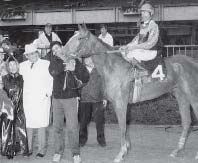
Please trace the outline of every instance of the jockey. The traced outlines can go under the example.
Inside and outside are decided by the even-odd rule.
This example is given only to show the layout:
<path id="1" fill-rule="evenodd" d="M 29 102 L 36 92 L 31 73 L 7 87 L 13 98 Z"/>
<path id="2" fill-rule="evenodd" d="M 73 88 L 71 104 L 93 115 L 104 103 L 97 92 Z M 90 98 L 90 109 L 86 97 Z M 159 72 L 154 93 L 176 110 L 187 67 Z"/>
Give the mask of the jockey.
<path id="1" fill-rule="evenodd" d="M 153 60 L 157 55 L 158 44 L 159 38 L 159 30 L 158 26 L 152 18 L 153 18 L 154 13 L 154 9 L 151 4 L 147 3 L 146 3 L 142 5 L 140 9 L 141 15 L 141 19 L 142 21 L 140 25 L 140 30 L 136 37 L 129 43 L 127 45 L 120 47 L 121 52 L 123 57 L 128 61 L 130 62 L 134 60 L 133 59 L 134 57 L 138 62 L 145 61 Z"/>

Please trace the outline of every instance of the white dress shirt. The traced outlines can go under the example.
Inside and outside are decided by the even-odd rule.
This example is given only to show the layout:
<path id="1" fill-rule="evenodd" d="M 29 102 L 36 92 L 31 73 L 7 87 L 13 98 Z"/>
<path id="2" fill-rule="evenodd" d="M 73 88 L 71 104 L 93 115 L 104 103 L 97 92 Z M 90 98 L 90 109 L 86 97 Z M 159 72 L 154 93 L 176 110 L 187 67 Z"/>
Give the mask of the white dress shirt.
<path id="1" fill-rule="evenodd" d="M 99 38 L 104 42 L 111 46 L 113 46 L 113 37 L 111 36 L 112 35 L 107 32 L 105 36 L 104 37 L 101 33 L 98 38 Z"/>

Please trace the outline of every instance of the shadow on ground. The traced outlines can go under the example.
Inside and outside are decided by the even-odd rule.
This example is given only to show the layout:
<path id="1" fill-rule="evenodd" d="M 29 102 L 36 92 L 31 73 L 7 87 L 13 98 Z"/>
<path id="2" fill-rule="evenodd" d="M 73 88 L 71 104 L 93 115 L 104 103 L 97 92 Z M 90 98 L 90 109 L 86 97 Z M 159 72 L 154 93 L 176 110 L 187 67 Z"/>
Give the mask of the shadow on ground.
<path id="1" fill-rule="evenodd" d="M 198 145 L 197 141 L 198 135 L 198 131 L 194 131 L 189 138 L 184 155 L 177 158 L 173 158 L 169 157 L 170 152 L 176 147 L 179 136 L 181 129 L 178 125 L 170 128 L 166 131 L 164 126 L 157 126 L 131 125 L 130 130 L 131 139 L 132 143 L 132 148 L 123 162 L 124 163 L 186 163 L 193 163 L 198 162 L 194 158 L 198 149 Z M 89 138 L 87 143 L 85 147 L 81 148 L 81 155 L 83 163 L 112 163 L 114 158 L 119 151 L 120 145 L 120 134 L 119 130 L 118 125 L 114 124 L 106 124 L 106 135 L 107 147 L 103 148 L 98 145 L 96 140 L 96 136 L 95 125 L 91 122 L 89 129 Z M 17 156 L 12 160 L 8 160 L 4 157 L 0 156 L 0 163 L 48 163 L 52 162 L 53 152 L 52 128 L 50 126 L 49 130 L 48 151 L 46 156 L 40 160 L 35 157 L 37 151 L 35 142 L 33 155 L 29 158 L 24 158 L 21 156 Z M 63 158 L 60 163 L 72 163 L 72 159 L 71 154 L 69 148 L 67 144 L 67 135 L 66 138 L 66 146 Z"/>

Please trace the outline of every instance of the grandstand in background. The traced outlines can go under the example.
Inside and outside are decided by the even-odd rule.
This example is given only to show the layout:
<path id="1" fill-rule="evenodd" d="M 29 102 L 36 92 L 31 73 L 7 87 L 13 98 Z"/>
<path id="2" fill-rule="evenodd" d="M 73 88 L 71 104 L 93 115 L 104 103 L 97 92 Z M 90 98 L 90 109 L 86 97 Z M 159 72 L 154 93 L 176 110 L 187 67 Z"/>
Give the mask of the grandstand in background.
<path id="1" fill-rule="evenodd" d="M 85 22 L 90 30 L 97 35 L 99 34 L 99 23 L 105 23 L 109 26 L 109 31 L 113 36 L 115 41 L 115 45 L 122 45 L 128 43 L 136 34 L 138 32 L 137 23 L 139 20 L 138 4 L 139 6 L 143 0 L 55 0 L 36 0 L 38 1 L 30 0 L 2 0 L 0 3 L 0 13 L 1 17 L 0 24 L 0 28 L 5 36 L 8 36 L 12 42 L 22 46 L 27 43 L 31 42 L 38 36 L 38 32 L 43 29 L 44 26 L 48 21 L 54 25 L 54 31 L 57 32 L 64 44 L 77 28 L 77 24 L 80 23 Z M 154 5 L 156 14 L 154 18 L 158 23 L 160 27 L 161 35 L 164 44 L 169 45 L 194 45 L 198 44 L 198 4 L 197 0 L 149 0 Z"/>

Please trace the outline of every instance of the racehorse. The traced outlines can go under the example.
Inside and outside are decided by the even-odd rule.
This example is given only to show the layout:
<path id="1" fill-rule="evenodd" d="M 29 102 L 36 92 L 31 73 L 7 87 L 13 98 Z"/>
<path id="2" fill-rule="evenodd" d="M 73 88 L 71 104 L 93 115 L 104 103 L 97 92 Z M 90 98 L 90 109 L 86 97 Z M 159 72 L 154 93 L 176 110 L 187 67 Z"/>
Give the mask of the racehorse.
<path id="1" fill-rule="evenodd" d="M 134 83 L 135 73 L 132 64 L 123 59 L 119 51 L 112 54 L 107 54 L 108 51 L 114 50 L 114 48 L 109 46 L 100 40 L 89 31 L 87 30 L 86 25 L 79 25 L 79 32 L 70 38 L 63 48 L 66 56 L 71 55 L 77 57 L 91 57 L 94 63 L 96 68 L 102 77 L 103 81 L 104 89 L 106 97 L 112 104 L 115 110 L 118 120 L 119 126 L 121 130 L 121 148 L 117 156 L 115 157 L 114 162 L 121 162 L 129 150 L 131 145 L 129 134 L 129 129 L 126 123 L 127 104 L 131 102 L 131 97 L 130 95 L 133 90 L 132 83 Z M 178 103 L 182 122 L 183 129 L 177 146 L 175 150 L 171 154 L 172 157 L 175 157 L 184 150 L 186 142 L 190 132 L 191 121 L 190 110 L 190 105 L 192 107 L 197 119 L 198 117 L 198 83 L 197 85 L 198 77 L 198 61 L 189 57 L 181 55 L 177 55 L 169 58 L 165 58 L 165 63 L 167 70 L 167 75 L 165 80 L 153 82 L 149 83 L 142 87 L 141 94 L 141 98 L 138 102 L 149 100 L 156 98 L 164 94 L 169 92 L 173 92 L 175 96 Z M 196 157 L 198 160 L 198 152 Z"/>

